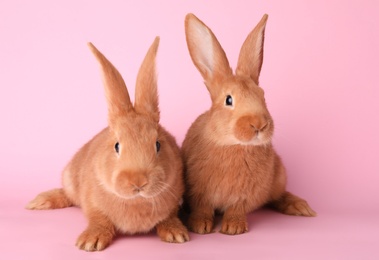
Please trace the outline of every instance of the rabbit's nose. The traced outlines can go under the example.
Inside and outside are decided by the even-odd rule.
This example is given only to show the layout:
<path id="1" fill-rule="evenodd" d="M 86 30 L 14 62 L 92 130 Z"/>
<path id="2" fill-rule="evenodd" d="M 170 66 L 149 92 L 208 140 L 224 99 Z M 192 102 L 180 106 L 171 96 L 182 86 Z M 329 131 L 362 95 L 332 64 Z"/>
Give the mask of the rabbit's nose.
<path id="1" fill-rule="evenodd" d="M 250 124 L 252 128 L 253 128 L 256 133 L 263 131 L 266 129 L 268 125 L 268 121 L 262 116 L 253 116 L 255 117 L 251 117 L 251 119 Z"/>
<path id="2" fill-rule="evenodd" d="M 265 123 L 257 124 L 251 124 L 251 125 L 254 129 L 256 133 L 263 131 L 267 128 L 268 124 L 268 122 L 263 122 Z"/>
<path id="3" fill-rule="evenodd" d="M 128 171 L 124 171 L 119 173 L 117 178 L 116 181 L 115 186 L 118 191 L 118 192 L 127 194 L 128 193 L 138 193 L 144 190 L 148 184 L 148 179 L 146 174 L 144 171 L 140 171 L 136 170 L 134 171 L 130 170 Z"/>
<path id="4" fill-rule="evenodd" d="M 145 182 L 144 182 L 140 184 L 131 184 L 133 188 L 133 192 L 134 191 L 138 193 L 142 191 L 147 185 L 148 184 L 146 180 Z"/>
<path id="5" fill-rule="evenodd" d="M 129 177 L 131 189 L 135 192 L 140 192 L 147 186 L 148 182 L 146 175 L 142 173 L 138 173 L 133 176 L 131 176 Z"/>

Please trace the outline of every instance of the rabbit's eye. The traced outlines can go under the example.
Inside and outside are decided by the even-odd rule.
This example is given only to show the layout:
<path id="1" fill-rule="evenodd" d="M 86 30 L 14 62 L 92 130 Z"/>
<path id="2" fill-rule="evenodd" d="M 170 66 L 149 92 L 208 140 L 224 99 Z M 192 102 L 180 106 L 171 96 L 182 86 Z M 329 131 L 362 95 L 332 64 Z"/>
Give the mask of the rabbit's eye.
<path id="1" fill-rule="evenodd" d="M 159 141 L 156 141 L 156 151 L 159 152 L 160 150 L 161 145 Z"/>
<path id="2" fill-rule="evenodd" d="M 117 142 L 114 147 L 116 152 L 119 153 L 119 143 Z"/>
<path id="3" fill-rule="evenodd" d="M 233 99 L 231 95 L 227 95 L 225 102 L 226 105 L 229 106 L 233 106 Z"/>

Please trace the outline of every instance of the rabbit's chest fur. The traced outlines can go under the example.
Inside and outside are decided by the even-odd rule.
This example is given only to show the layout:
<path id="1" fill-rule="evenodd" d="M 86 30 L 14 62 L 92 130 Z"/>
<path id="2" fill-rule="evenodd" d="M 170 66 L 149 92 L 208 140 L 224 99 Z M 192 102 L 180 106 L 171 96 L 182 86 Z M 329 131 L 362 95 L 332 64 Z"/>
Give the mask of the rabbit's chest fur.
<path id="1" fill-rule="evenodd" d="M 234 205 L 239 205 L 245 207 L 247 211 L 253 210 L 268 202 L 270 195 L 275 174 L 274 166 L 275 154 L 271 146 L 244 146 L 240 145 L 228 146 L 220 146 L 208 143 L 196 151 L 186 150 L 186 179 L 190 189 L 190 194 L 195 197 L 205 200 L 215 208 L 222 211 Z"/>
<path id="2" fill-rule="evenodd" d="M 113 223 L 117 230 L 121 233 L 131 234 L 140 233 L 146 233 L 150 231 L 161 221 L 168 217 L 168 216 L 178 204 L 172 201 L 168 202 L 169 203 L 163 207 L 156 204 L 152 199 L 144 199 L 140 198 L 131 200 L 125 200 L 117 198 L 112 200 L 114 204 L 107 203 L 101 206 L 103 211 Z M 165 197 L 163 194 L 162 199 Z"/>
<path id="3" fill-rule="evenodd" d="M 209 176 L 210 182 L 208 195 L 208 199 L 213 200 L 214 207 L 218 209 L 223 210 L 233 205 L 239 204 L 244 206 L 251 210 L 261 206 L 268 200 L 270 194 L 274 173 L 271 162 L 272 158 L 270 149 L 237 145 L 232 147 L 224 147 L 220 149 L 215 149 L 213 155 L 221 159 L 217 163 L 210 158 L 209 162 L 202 173 Z"/>

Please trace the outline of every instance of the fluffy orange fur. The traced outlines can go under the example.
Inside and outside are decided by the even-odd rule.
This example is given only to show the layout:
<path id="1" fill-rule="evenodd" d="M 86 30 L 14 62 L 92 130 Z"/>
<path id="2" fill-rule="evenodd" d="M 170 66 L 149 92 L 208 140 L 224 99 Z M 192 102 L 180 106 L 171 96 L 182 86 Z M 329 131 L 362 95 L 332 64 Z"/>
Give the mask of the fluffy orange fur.
<path id="1" fill-rule="evenodd" d="M 315 216 L 316 214 L 304 200 L 286 191 L 286 172 L 281 160 L 273 148 L 271 141 L 274 129 L 273 120 L 267 108 L 264 96 L 264 92 L 259 86 L 259 76 L 263 59 L 264 32 L 267 19 L 266 14 L 249 35 L 242 46 L 235 75 L 231 70 L 224 51 L 211 30 L 193 14 L 188 14 L 185 19 L 186 39 L 190 55 L 195 65 L 203 77 L 212 99 L 212 108 L 198 117 L 187 132 L 182 148 L 185 167 L 185 177 L 187 188 L 186 196 L 191 210 L 188 222 L 189 228 L 196 233 L 210 233 L 213 228 L 215 210 L 223 213 L 221 232 L 230 235 L 245 233 L 248 229 L 246 214 L 264 205 L 268 204 L 283 213 L 292 215 Z M 226 99 L 231 96 L 232 104 L 227 104 Z"/>
<path id="2" fill-rule="evenodd" d="M 131 234 L 148 232 L 155 228 L 160 238 L 164 241 L 181 243 L 189 240 L 188 232 L 177 216 L 178 211 L 184 190 L 183 167 L 179 149 L 173 136 L 168 133 L 159 123 L 159 113 L 155 66 L 155 59 L 160 39 L 157 37 L 147 53 L 139 71 L 137 79 L 135 105 L 131 103 L 124 81 L 115 67 L 91 44 L 88 45 L 101 65 L 103 75 L 105 91 L 107 97 L 109 126 L 102 131 L 80 149 L 66 167 L 62 174 L 63 188 L 41 193 L 27 205 L 27 209 L 51 209 L 68 207 L 73 205 L 81 207 L 88 220 L 88 226 L 77 239 L 76 246 L 87 251 L 102 250 L 110 244 L 116 233 Z M 118 153 L 114 147 L 118 142 Z"/>

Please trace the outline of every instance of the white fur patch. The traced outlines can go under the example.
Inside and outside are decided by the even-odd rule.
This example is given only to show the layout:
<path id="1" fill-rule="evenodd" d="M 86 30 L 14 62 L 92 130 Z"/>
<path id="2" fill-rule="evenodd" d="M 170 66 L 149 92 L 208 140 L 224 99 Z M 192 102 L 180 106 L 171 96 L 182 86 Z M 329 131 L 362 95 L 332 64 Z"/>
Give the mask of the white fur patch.
<path id="1" fill-rule="evenodd" d="M 69 170 L 67 168 L 69 167 L 66 167 L 63 172 L 62 174 L 62 178 L 63 186 L 67 195 L 71 197 L 73 197 L 72 193 L 73 194 L 75 193 L 74 186 L 72 179 L 72 177 Z"/>

